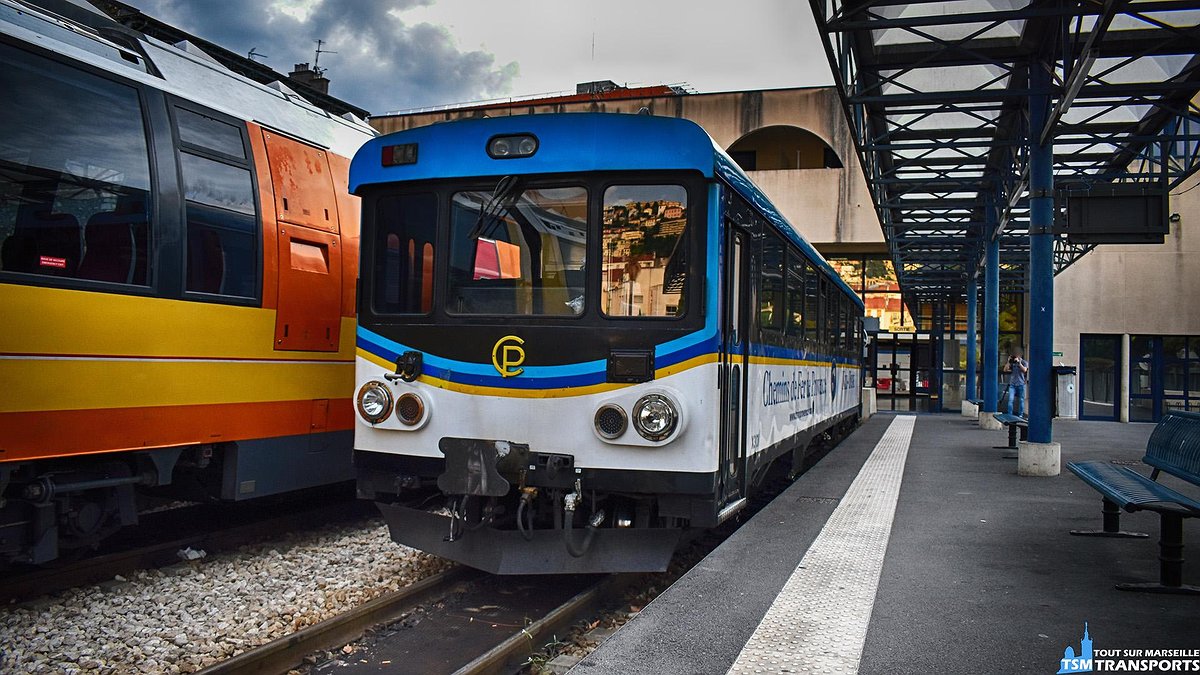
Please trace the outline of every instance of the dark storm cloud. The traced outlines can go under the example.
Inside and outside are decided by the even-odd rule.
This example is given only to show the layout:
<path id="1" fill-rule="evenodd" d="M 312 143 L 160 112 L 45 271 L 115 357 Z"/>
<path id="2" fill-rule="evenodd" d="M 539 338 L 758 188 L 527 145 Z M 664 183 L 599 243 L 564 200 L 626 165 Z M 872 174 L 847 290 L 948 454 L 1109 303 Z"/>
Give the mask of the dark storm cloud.
<path id="1" fill-rule="evenodd" d="M 330 93 L 377 114 L 390 110 L 479 99 L 506 94 L 518 70 L 516 62 L 498 66 L 493 55 L 483 51 L 461 51 L 447 29 L 425 23 L 409 25 L 392 13 L 431 3 L 435 0 L 315 0 L 303 21 L 279 10 L 276 4 L 251 0 L 133 0 L 143 12 L 243 55 L 253 49 L 270 56 L 266 63 L 280 72 L 289 73 L 295 63 L 312 62 L 317 37 L 326 41 L 324 48 L 339 53 L 322 55 L 321 63 L 331 81 Z"/>

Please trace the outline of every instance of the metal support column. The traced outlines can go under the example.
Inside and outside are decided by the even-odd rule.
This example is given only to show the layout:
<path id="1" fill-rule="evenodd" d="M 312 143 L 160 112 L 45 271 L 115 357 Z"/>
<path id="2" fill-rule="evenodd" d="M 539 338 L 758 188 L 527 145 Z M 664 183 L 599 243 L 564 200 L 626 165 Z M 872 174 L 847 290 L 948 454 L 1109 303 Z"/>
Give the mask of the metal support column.
<path id="1" fill-rule="evenodd" d="M 1130 333 L 1121 335 L 1121 358 L 1118 367 L 1120 384 L 1117 404 L 1118 408 L 1118 420 L 1123 423 L 1128 423 L 1130 419 L 1130 354 L 1131 348 Z"/>
<path id="2" fill-rule="evenodd" d="M 1049 111 L 1049 75 L 1046 64 L 1035 63 L 1030 65 L 1030 81 L 1033 92 L 1029 99 L 1030 141 L 1029 175 L 1030 233 L 1030 267 L 1029 320 L 1030 324 L 1028 389 L 1029 409 L 1029 440 L 1034 443 L 1048 443 L 1052 442 L 1053 388 L 1052 356 L 1053 344 L 1054 244 L 1052 230 L 1054 216 L 1053 145 L 1048 134 L 1044 143 L 1040 141 Z"/>
<path id="3" fill-rule="evenodd" d="M 998 361 L 999 319 L 999 238 L 992 238 L 987 242 L 985 260 L 984 342 L 983 369 L 983 412 L 991 413 L 998 411 L 998 377 L 999 365 Z"/>
<path id="4" fill-rule="evenodd" d="M 973 276 L 969 283 L 967 293 L 967 331 L 966 382 L 964 399 L 975 399 L 977 395 L 976 377 L 977 369 L 977 301 L 978 289 L 976 280 Z"/>

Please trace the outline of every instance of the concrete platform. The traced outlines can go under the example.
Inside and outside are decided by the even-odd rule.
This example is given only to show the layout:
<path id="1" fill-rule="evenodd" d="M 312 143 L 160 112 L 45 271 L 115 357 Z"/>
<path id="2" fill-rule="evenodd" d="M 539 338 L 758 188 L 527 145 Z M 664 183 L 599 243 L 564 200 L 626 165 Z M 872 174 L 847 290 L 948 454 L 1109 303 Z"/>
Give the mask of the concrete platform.
<path id="1" fill-rule="evenodd" d="M 761 647 L 765 636 L 779 642 L 779 652 L 828 649 L 858 655 L 830 673 L 1055 673 L 1067 645 L 1078 654 L 1085 620 L 1095 649 L 1200 649 L 1200 602 L 1194 597 L 1135 594 L 1116 590 L 1115 583 L 1157 580 L 1158 517 L 1153 514 L 1122 514 L 1122 528 L 1151 533 L 1147 540 L 1070 537 L 1068 530 L 1100 527 L 1100 497 L 1069 472 L 1035 481 L 1017 477 L 1016 462 L 992 447 L 997 437 L 958 415 L 918 415 L 912 433 L 889 529 L 877 537 L 883 561 L 866 601 L 822 602 L 816 621 L 787 619 L 788 592 L 805 573 L 797 568 L 816 541 L 839 533 L 820 534 L 839 504 L 864 498 L 846 493 L 897 416 L 883 412 L 874 417 L 570 672 L 575 673 L 726 673 L 738 662 L 738 672 L 783 672 L 786 666 L 761 662 L 755 671 L 738 659 L 749 642 Z M 1060 421 L 1054 427 L 1064 463 L 1078 459 L 1139 460 L 1153 425 Z M 1200 545 L 1200 522 L 1186 520 L 1184 538 L 1194 552 Z M 1200 584 L 1200 553 L 1185 565 L 1184 583 Z M 833 597 L 854 598 L 856 579 L 829 585 Z M 789 663 L 787 672 L 826 672 L 818 668 Z M 866 492 L 866 499 L 887 499 L 885 491 Z M 857 529 L 856 520 L 840 518 L 841 528 Z M 845 557 L 868 557 L 857 547 Z M 845 625 L 861 622 L 857 635 Z"/>

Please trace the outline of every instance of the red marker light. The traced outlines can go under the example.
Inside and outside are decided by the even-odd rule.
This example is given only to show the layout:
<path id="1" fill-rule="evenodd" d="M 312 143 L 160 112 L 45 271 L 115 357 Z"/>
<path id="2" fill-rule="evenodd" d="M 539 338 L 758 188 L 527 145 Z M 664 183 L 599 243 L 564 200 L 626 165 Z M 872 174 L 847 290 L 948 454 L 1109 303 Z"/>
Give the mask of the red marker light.
<path id="1" fill-rule="evenodd" d="M 418 151 L 418 144 L 414 143 L 407 144 L 386 146 L 382 147 L 382 165 L 386 167 L 389 166 L 409 165 L 417 163 Z"/>

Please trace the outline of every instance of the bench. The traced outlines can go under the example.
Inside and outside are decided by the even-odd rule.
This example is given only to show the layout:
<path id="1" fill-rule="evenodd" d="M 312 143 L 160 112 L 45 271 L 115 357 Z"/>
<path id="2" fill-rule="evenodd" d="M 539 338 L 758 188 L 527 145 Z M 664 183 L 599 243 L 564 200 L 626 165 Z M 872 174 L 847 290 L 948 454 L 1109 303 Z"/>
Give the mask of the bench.
<path id="1" fill-rule="evenodd" d="M 1018 431 L 1020 435 L 1020 440 L 1027 440 L 1028 436 L 1028 421 L 1022 417 L 1005 413 L 994 413 L 993 416 L 997 421 L 1008 428 L 1008 446 L 993 446 L 997 449 L 1017 450 Z"/>
<path id="2" fill-rule="evenodd" d="M 1124 590 L 1184 594 L 1200 594 L 1200 587 L 1184 585 L 1182 581 L 1183 557 L 1183 519 L 1200 516 L 1200 501 L 1157 482 L 1160 473 L 1165 472 L 1191 485 L 1200 486 L 1200 412 L 1169 412 L 1155 428 L 1151 435 L 1142 461 L 1153 468 L 1149 478 L 1128 467 L 1102 461 L 1068 463 L 1067 468 L 1102 495 L 1103 529 L 1098 531 L 1072 531 L 1071 534 L 1116 537 L 1144 537 L 1146 534 L 1120 531 L 1120 509 L 1130 512 L 1144 510 L 1158 513 L 1160 517 L 1160 579 L 1158 583 L 1117 584 L 1117 588 Z"/>

